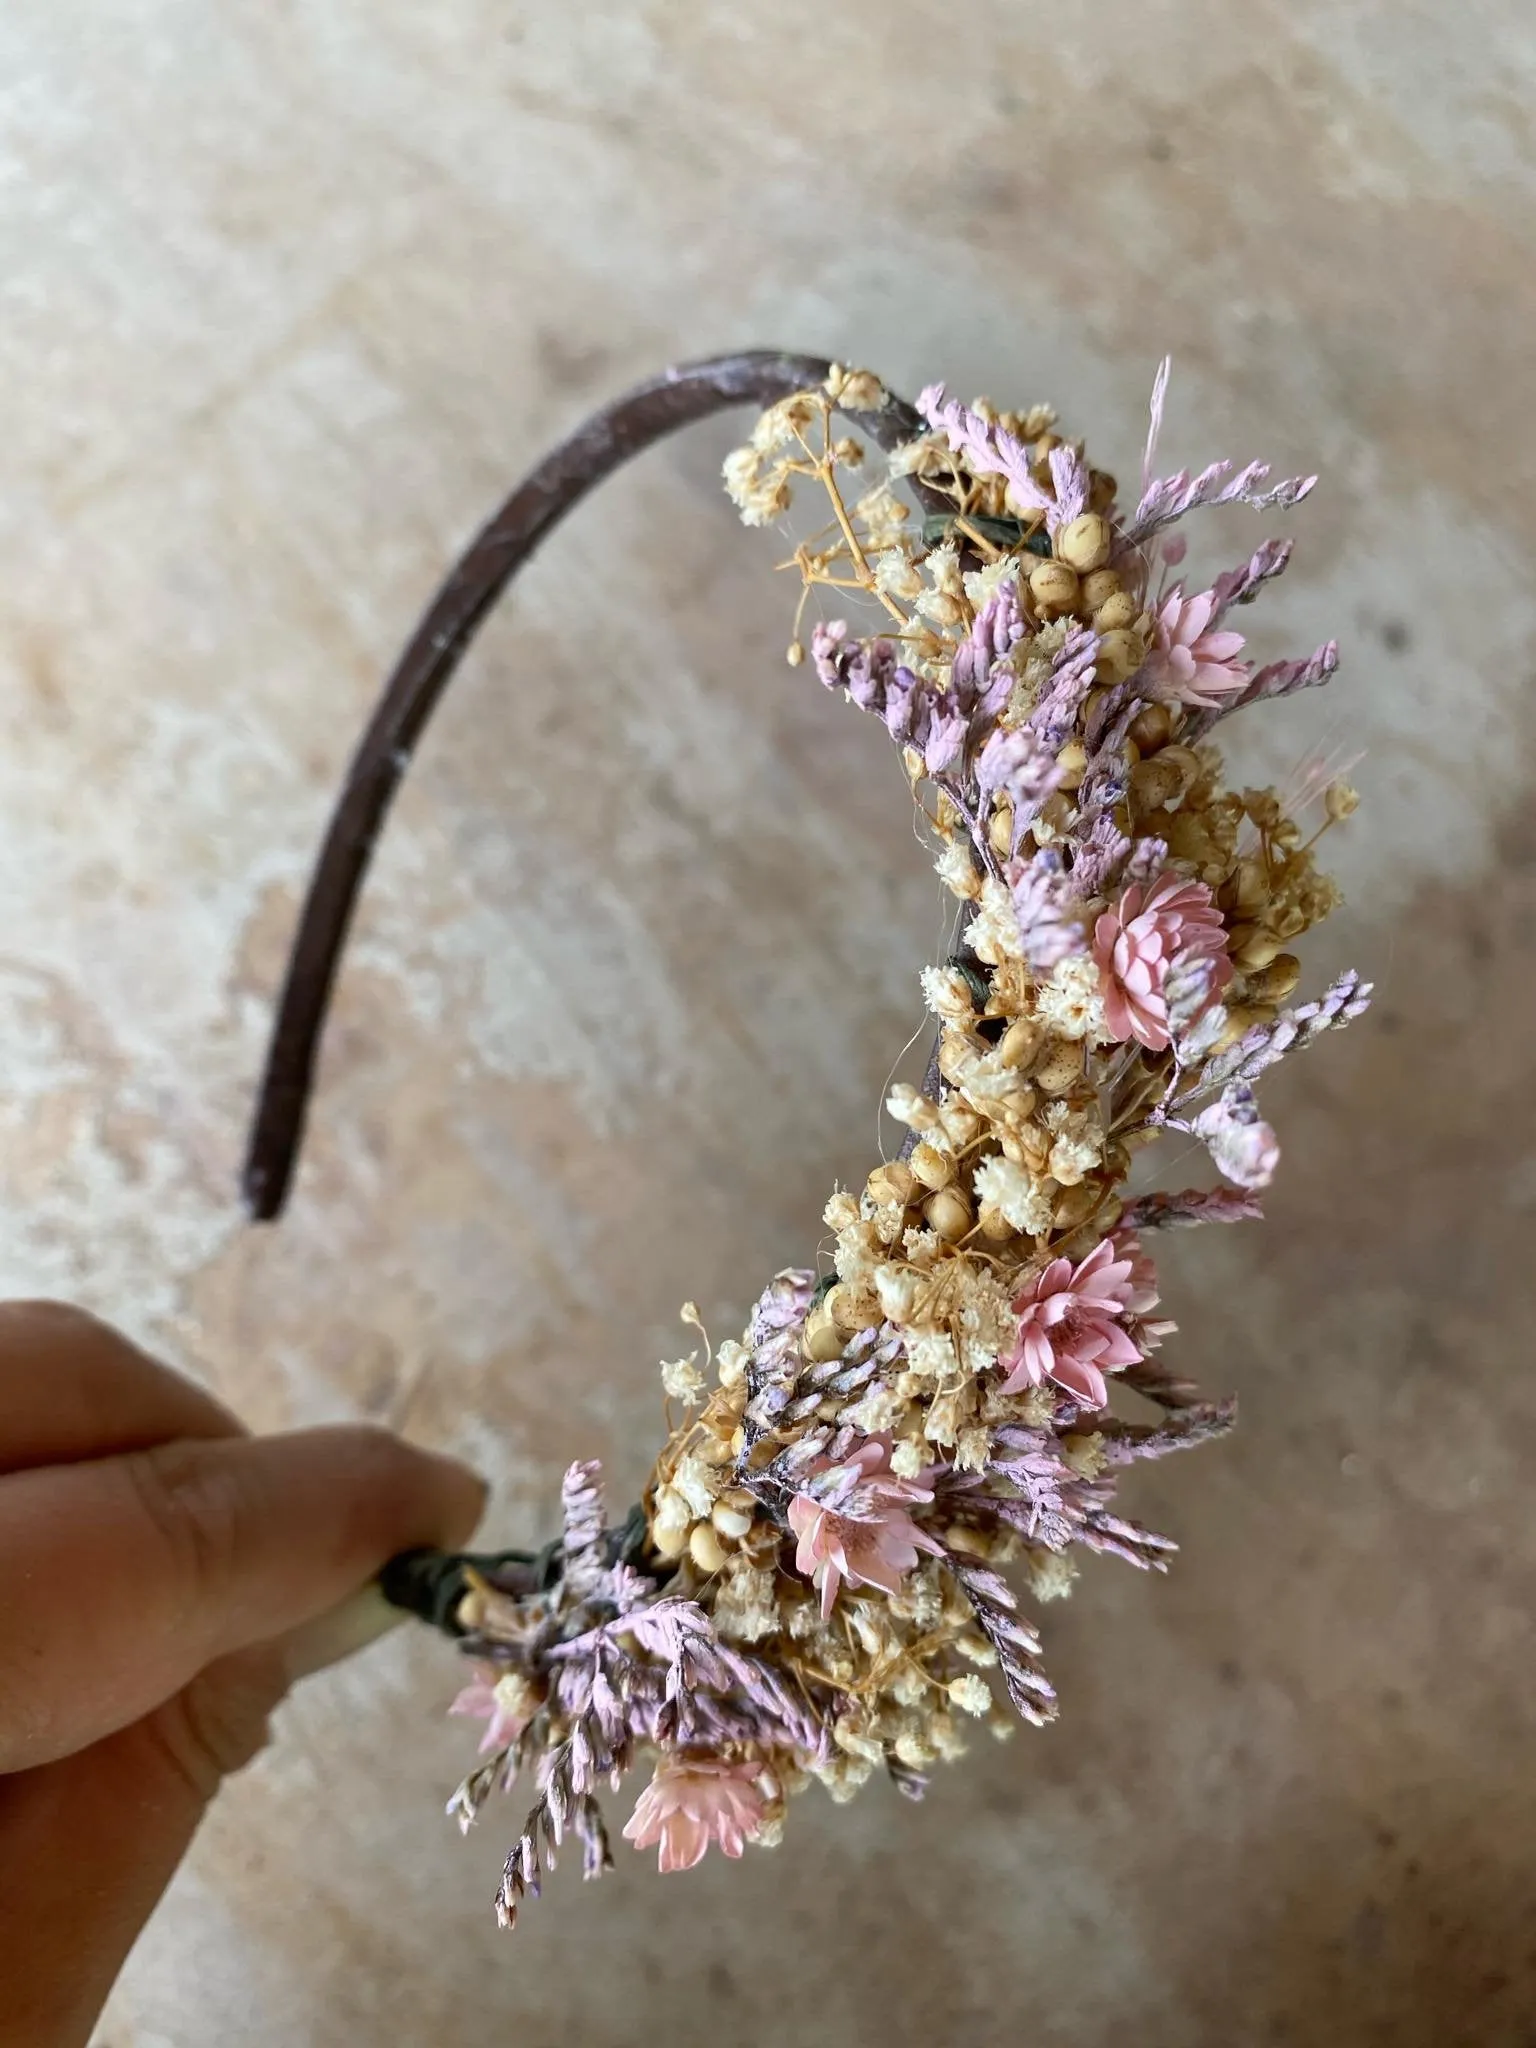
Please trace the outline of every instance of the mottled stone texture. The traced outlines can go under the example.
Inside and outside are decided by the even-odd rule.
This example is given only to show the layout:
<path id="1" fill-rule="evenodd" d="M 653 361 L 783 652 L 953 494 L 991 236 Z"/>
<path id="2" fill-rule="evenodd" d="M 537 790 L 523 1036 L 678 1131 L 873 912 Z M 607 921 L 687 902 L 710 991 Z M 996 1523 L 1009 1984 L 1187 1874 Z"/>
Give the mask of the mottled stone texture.
<path id="1" fill-rule="evenodd" d="M 362 1413 L 477 1458 L 494 1477 L 497 1538 L 546 1531 L 566 1460 L 597 1453 L 627 1494 L 661 1428 L 655 1368 L 689 1294 L 724 1335 L 766 1272 L 812 1247 L 826 1189 L 871 1162 L 876 1092 L 918 1017 L 912 976 L 940 921 L 883 736 L 781 665 L 792 591 L 714 489 L 724 424 L 649 459 L 561 534 L 484 639 L 423 751 L 386 842 L 340 991 L 302 1184 L 281 1229 L 242 1228 L 233 1181 L 270 1001 L 322 815 L 378 676 L 448 558 L 523 464 L 592 402 L 674 355 L 770 340 L 1021 401 L 1052 395 L 1122 474 L 1134 469 L 1156 357 L 1177 359 L 1167 452 L 1322 468 L 1289 581 L 1252 616 L 1264 656 L 1340 635 L 1342 677 L 1243 734 L 1244 764 L 1279 771 L 1317 741 L 1356 751 L 1367 802 L 1339 855 L 1353 905 L 1313 948 L 1313 975 L 1353 957 L 1381 987 L 1375 1020 L 1282 1071 L 1267 1098 L 1289 1150 L 1269 1225 L 1178 1242 L 1166 1287 L 1190 1370 L 1243 1402 L 1235 1441 L 1136 1476 L 1131 1503 L 1186 1545 L 1167 1582 L 1102 1563 L 1045 1622 L 1063 1722 L 945 1773 L 919 1810 L 876 1788 L 847 1812 L 803 1800 L 782 1850 L 662 1883 L 631 1857 L 595 1891 L 565 1869 L 513 1939 L 495 1933 L 489 1899 L 519 1808 L 458 1841 L 440 1807 L 473 1738 L 440 1716 L 457 1676 L 445 1645 L 400 1637 L 292 1702 L 273 1751 L 228 1791 L 127 1972 L 102 2048 L 803 2042 L 1495 2045 L 1536 2040 L 1530 1650 L 1536 859 L 1531 821 L 1535 56 L 1520 0 L 1121 0 L 1048 14 L 1010 1 L 588 0 L 580 7 L 390 0 L 9 0 L 0 17 L 3 482 L 0 1040 L 4 1286 L 74 1294 L 165 1349 L 263 1426 Z M 1214 567 L 1257 526 L 1197 534 Z"/>

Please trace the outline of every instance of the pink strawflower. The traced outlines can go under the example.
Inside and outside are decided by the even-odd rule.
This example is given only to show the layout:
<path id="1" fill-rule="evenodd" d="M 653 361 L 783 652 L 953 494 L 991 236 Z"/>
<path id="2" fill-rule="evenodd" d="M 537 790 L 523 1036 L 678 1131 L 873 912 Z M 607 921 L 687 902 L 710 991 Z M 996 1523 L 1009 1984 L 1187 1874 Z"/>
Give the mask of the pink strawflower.
<path id="1" fill-rule="evenodd" d="M 1093 951 L 1099 970 L 1107 1026 L 1118 1042 L 1133 1038 L 1153 1051 L 1164 1050 L 1170 1041 L 1165 985 L 1174 963 L 1194 957 L 1209 958 L 1212 971 L 1207 1000 L 1213 1000 L 1232 978 L 1232 966 L 1225 952 L 1226 932 L 1212 893 L 1206 884 L 1167 873 L 1151 884 L 1133 883 L 1096 921 Z"/>
<path id="2" fill-rule="evenodd" d="M 793 1498 L 788 1509 L 789 1527 L 798 1540 L 794 1567 L 820 1587 L 823 1618 L 830 1615 L 843 1579 L 851 1586 L 870 1584 L 894 1594 L 903 1576 L 917 1564 L 919 1551 L 939 1552 L 940 1546 L 917 1527 L 908 1511 L 910 1505 L 932 1501 L 932 1488 L 890 1473 L 890 1438 L 871 1436 L 844 1460 L 814 1468 L 814 1492 L 802 1491 Z"/>
<path id="3" fill-rule="evenodd" d="M 757 1782 L 762 1767 L 755 1763 L 723 1761 L 702 1757 L 663 1759 L 622 1832 L 640 1850 L 659 1843 L 658 1867 L 662 1873 L 693 1868 L 714 1841 L 728 1858 L 739 1858 L 747 1841 L 755 1839 L 762 1828 L 767 1802 Z"/>
<path id="4" fill-rule="evenodd" d="M 516 1682 L 504 1691 L 500 1675 L 492 1666 L 478 1665 L 475 1680 L 460 1691 L 448 1709 L 448 1713 L 486 1719 L 488 1725 L 479 1747 L 481 1755 L 503 1748 L 521 1732 L 529 1717 L 526 1705 L 521 1696 L 525 1688 Z"/>
<path id="5" fill-rule="evenodd" d="M 1134 1234 L 1121 1232 L 1114 1241 L 1118 1258 L 1129 1261 L 1130 1268 L 1126 1288 L 1126 1311 L 1135 1321 L 1134 1341 L 1144 1354 L 1156 1349 L 1163 1338 L 1178 1329 L 1176 1323 L 1167 1318 L 1152 1320 L 1150 1316 L 1161 1300 L 1155 1264 Z"/>
<path id="6" fill-rule="evenodd" d="M 1143 674 L 1156 696 L 1165 702 L 1200 708 L 1217 708 L 1247 687 L 1251 679 L 1249 669 L 1236 658 L 1246 643 L 1242 634 L 1225 630 L 1208 630 L 1217 599 L 1211 589 L 1189 598 L 1177 585 L 1164 601 L 1156 615 L 1154 645 Z"/>
<path id="7" fill-rule="evenodd" d="M 1129 1249 L 1105 1238 L 1076 1266 L 1067 1258 L 1053 1260 L 1013 1303 L 1019 1315 L 1017 1350 L 1001 1362 L 1009 1370 L 1001 1391 L 1012 1394 L 1050 1379 L 1087 1407 L 1101 1408 L 1108 1402 L 1105 1373 L 1139 1361 L 1143 1354 L 1122 1323 L 1136 1300 L 1146 1298 L 1146 1284 Z"/>

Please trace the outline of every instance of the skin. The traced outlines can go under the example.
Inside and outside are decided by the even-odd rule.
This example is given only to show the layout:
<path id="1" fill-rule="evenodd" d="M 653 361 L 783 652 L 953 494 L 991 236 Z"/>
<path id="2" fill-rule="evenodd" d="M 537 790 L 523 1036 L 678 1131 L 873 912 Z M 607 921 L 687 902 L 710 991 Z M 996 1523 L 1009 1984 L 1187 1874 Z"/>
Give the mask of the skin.
<path id="1" fill-rule="evenodd" d="M 0 1958 L 0 2048 L 82 2048 L 128 1951 L 181 1860 L 218 1785 L 264 1746 L 270 1714 L 297 1680 L 372 1640 L 394 1617 L 368 1583 L 390 1554 L 418 1543 L 462 1548 L 478 1523 L 486 1489 L 469 1469 L 366 1426 L 342 1426 L 255 1437 L 213 1399 L 81 1311 L 49 1304 L 0 1304 Z"/>

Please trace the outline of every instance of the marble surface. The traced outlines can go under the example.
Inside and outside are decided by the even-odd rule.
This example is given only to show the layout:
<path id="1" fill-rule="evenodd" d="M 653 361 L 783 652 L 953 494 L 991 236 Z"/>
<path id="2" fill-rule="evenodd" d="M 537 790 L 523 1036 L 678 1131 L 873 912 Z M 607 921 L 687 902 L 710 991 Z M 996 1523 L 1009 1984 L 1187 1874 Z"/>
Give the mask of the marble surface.
<path id="1" fill-rule="evenodd" d="M 282 953 L 326 806 L 378 677 L 451 555 L 525 463 L 592 404 L 672 357 L 769 340 L 1020 402 L 1050 395 L 1123 473 L 1135 465 L 1156 358 L 1176 357 L 1167 449 L 1323 469 L 1290 577 L 1254 621 L 1265 655 L 1343 640 L 1340 680 L 1241 738 L 1244 772 L 1279 771 L 1318 744 L 1356 753 L 1367 803 L 1339 854 L 1352 905 L 1313 947 L 1313 973 L 1356 959 L 1381 988 L 1375 1021 L 1279 1075 L 1269 1099 L 1289 1152 L 1267 1226 L 1177 1244 L 1168 1288 L 1190 1371 L 1243 1403 L 1235 1441 L 1136 1477 L 1133 1506 L 1185 1545 L 1166 1582 L 1102 1563 L 1046 1621 L 1063 1721 L 941 1776 L 928 1803 L 802 1801 L 783 1849 L 663 1884 L 635 1861 L 589 1892 L 566 1869 L 509 1940 L 489 1908 L 518 1807 L 459 1839 L 440 1814 L 467 1747 L 445 1646 L 401 1635 L 295 1698 L 274 1749 L 224 1796 L 112 2001 L 100 2048 L 755 2041 L 1511 2045 L 1535 2039 L 1531 1642 L 1536 841 L 1532 823 L 1536 46 L 1517 0 L 1011 5 L 530 4 L 10 0 L 0 17 L 0 716 L 0 1282 L 71 1295 L 127 1324 L 269 1427 L 363 1413 L 478 1459 L 497 1484 L 492 1533 L 509 1542 L 547 1528 L 565 1461 L 600 1454 L 627 1494 L 660 1429 L 655 1369 L 687 1295 L 726 1333 L 767 1271 L 806 1252 L 826 1189 L 871 1162 L 877 1090 L 919 1018 L 912 980 L 940 914 L 881 735 L 782 667 L 788 589 L 714 488 L 731 424 L 700 429 L 622 479 L 555 540 L 485 636 L 422 751 L 380 856 L 339 994 L 302 1182 L 280 1229 L 244 1227 L 233 1178 Z"/>

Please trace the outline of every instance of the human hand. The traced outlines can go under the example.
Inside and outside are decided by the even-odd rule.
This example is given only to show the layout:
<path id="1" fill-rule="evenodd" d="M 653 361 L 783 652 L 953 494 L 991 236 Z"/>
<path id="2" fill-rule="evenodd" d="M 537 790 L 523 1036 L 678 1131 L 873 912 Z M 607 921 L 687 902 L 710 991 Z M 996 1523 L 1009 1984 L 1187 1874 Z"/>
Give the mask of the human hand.
<path id="1" fill-rule="evenodd" d="M 366 1584 L 390 1554 L 415 1545 L 463 1546 L 480 1516 L 485 1488 L 468 1469 L 370 1427 L 340 1426 L 254 1438 L 218 1403 L 85 1314 L 67 1307 L 0 1303 L 0 2048 L 76 2048 L 85 2042 L 125 1956 L 184 1853 L 218 1784 L 262 1748 L 268 1717 L 293 1682 L 377 1636 L 393 1614 Z"/>

